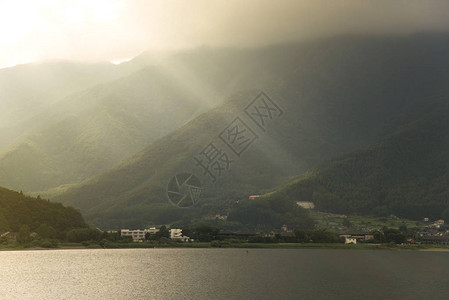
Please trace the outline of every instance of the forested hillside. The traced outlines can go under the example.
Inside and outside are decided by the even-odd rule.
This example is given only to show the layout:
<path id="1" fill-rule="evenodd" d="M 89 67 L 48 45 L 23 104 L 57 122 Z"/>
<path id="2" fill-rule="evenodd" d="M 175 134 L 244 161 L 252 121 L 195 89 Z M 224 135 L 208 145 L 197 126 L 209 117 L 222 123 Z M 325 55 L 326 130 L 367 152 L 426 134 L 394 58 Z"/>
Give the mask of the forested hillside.
<path id="1" fill-rule="evenodd" d="M 342 37 L 308 43 L 284 45 L 253 50 L 261 65 L 268 61 L 270 66 L 277 66 L 275 80 L 265 87 L 260 87 L 284 110 L 282 116 L 269 120 L 264 132 L 245 115 L 244 110 L 259 92 L 252 90 L 236 93 L 221 106 L 202 115 L 101 175 L 71 189 L 66 193 L 55 199 L 82 209 L 89 221 L 105 227 L 166 223 L 214 212 L 228 212 L 235 200 L 244 199 L 249 195 L 263 193 L 286 181 L 288 177 L 302 173 L 327 159 L 356 149 L 378 140 L 423 116 L 446 105 L 448 92 L 447 86 L 449 61 L 446 54 L 449 49 L 447 35 L 424 34 L 411 36 L 407 38 L 387 37 Z M 230 152 L 233 162 L 229 169 L 213 185 L 203 169 L 195 165 L 194 159 L 212 140 L 224 149 L 230 151 L 217 137 L 237 116 L 253 127 L 258 139 L 239 157 Z M 179 210 L 168 203 L 165 193 L 166 186 L 170 178 L 178 172 L 191 172 L 201 178 L 204 188 L 202 200 L 196 209 Z"/>
<path id="2" fill-rule="evenodd" d="M 82 217 L 80 212 L 70 207 L 65 207 L 61 204 L 52 202 L 38 198 L 27 197 L 20 193 L 3 188 L 0 188 L 0 233 L 11 231 L 18 232 L 23 225 L 27 225 L 31 231 L 37 231 L 44 230 L 52 232 L 52 238 L 56 238 L 65 239 L 66 232 L 74 228 L 86 228 L 87 226 Z"/>
<path id="3" fill-rule="evenodd" d="M 428 217 L 432 219 L 442 218 L 449 222 L 449 110 L 445 109 L 425 116 L 421 119 L 406 126 L 395 133 L 365 149 L 356 151 L 331 160 L 312 170 L 278 192 L 300 201 L 313 201 L 318 210 L 340 213 L 353 214 L 372 214 L 384 216 L 392 214 L 402 217 L 417 219 Z"/>

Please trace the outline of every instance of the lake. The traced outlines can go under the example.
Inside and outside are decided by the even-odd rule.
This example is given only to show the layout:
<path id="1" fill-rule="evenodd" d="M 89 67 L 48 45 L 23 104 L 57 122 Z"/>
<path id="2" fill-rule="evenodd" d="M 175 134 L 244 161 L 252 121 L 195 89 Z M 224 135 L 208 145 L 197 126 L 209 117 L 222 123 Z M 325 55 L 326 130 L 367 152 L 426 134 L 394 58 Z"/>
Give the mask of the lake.
<path id="1" fill-rule="evenodd" d="M 113 250 L 59 250 L 37 251 L 0 251 L 0 299 L 447 299 L 449 294 L 449 252 L 435 252 L 368 250 L 291 249 L 234 249 L 117 249 Z"/>

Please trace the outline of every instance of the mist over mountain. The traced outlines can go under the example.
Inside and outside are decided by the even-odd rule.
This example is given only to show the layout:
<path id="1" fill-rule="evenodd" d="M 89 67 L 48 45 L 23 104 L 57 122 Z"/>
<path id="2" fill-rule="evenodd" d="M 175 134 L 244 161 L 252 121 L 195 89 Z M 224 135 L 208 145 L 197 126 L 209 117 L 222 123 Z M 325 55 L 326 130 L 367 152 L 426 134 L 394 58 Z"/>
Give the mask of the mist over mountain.
<path id="1" fill-rule="evenodd" d="M 346 36 L 307 43 L 287 44 L 263 48 L 245 49 L 249 63 L 272 79 L 255 90 L 237 92 L 222 105 L 198 117 L 101 175 L 72 188 L 55 199 L 80 208 L 89 222 L 105 227 L 138 226 L 153 223 L 158 224 L 199 217 L 209 213 L 229 212 L 237 199 L 245 199 L 248 195 L 263 193 L 286 181 L 289 176 L 301 174 L 327 159 L 372 143 L 397 130 L 402 126 L 446 105 L 448 97 L 447 81 L 449 60 L 446 55 L 449 45 L 446 34 L 419 34 L 406 37 Z M 282 117 L 271 121 L 265 132 L 256 127 L 253 129 L 260 138 L 240 157 L 231 156 L 236 162 L 212 185 L 202 169 L 195 165 L 194 157 L 206 146 L 218 136 L 235 117 L 245 118 L 244 109 L 260 91 L 264 90 L 284 111 Z M 185 211 L 171 206 L 166 199 L 166 184 L 173 175 L 187 171 L 195 174 L 203 181 L 204 193 L 198 207 Z M 246 67 L 246 63 L 238 61 L 240 51 L 229 50 L 229 60 Z M 200 62 L 213 60 L 202 54 Z M 216 58 L 217 54 L 208 49 L 210 56 Z M 221 77 L 220 68 L 215 68 L 218 72 L 217 78 Z M 223 49 L 217 53 L 227 53 Z"/>
<path id="2" fill-rule="evenodd" d="M 116 66 L 110 63 L 78 63 L 66 61 L 47 61 L 49 62 L 31 63 L 0 70 L 0 150 L 7 146 L 16 139 L 26 134 L 41 129 L 62 117 L 61 113 L 72 111 L 73 107 L 67 106 L 65 110 L 58 109 L 65 98 L 74 93 L 82 91 L 99 84 L 114 80 L 127 75 L 141 68 L 143 65 L 123 66 Z"/>
<path id="3" fill-rule="evenodd" d="M 0 89 L 1 93 L 0 110 L 0 127 L 12 126 L 36 113 L 36 110 L 41 111 L 61 98 L 69 94 L 91 85 L 114 79 L 117 75 L 114 74 L 114 65 L 105 63 L 103 64 L 80 64 L 68 62 L 50 62 L 46 63 L 39 63 L 20 65 L 12 68 L 0 69 Z"/>
<path id="4" fill-rule="evenodd" d="M 219 49 L 202 48 L 179 53 L 162 55 L 151 52 L 146 52 L 130 62 L 108 67 L 114 75 L 108 74 L 101 79 L 106 81 L 88 88 L 87 82 L 94 84 L 94 80 L 83 79 L 86 85 L 78 84 L 79 91 L 71 93 L 69 88 L 64 97 L 53 103 L 45 105 L 32 116 L 22 120 L 15 128 L 5 128 L 2 140 L 5 144 L 9 141 L 8 137 L 16 137 L 16 141 L 0 152 L 0 183 L 11 188 L 45 196 L 58 194 L 71 185 L 79 183 L 110 168 L 121 160 L 142 149 L 199 114 L 219 104 L 228 94 L 241 89 L 253 89 L 259 86 L 275 86 L 277 82 L 277 72 L 288 66 L 287 62 L 277 66 L 278 61 L 268 59 L 270 54 L 260 50 L 244 49 Z M 35 103 L 27 97 L 18 102 L 18 107 L 26 106 L 25 100 Z M 124 75 L 119 79 L 107 80 L 118 75 Z M 63 68 L 58 63 L 50 63 Z M 33 74 L 27 76 L 32 78 Z"/>
<path id="5" fill-rule="evenodd" d="M 112 166 L 121 159 L 132 154 L 153 141 L 181 125 L 195 114 L 196 110 L 200 108 L 189 91 L 179 86 L 171 76 L 152 67 L 148 67 L 130 76 L 77 93 L 65 99 L 63 104 L 51 109 L 61 112 L 60 107 L 67 111 L 66 115 L 44 129 L 19 140 L 4 150 L 0 155 L 0 182 L 6 186 L 26 191 L 41 191 L 61 185 L 77 183 Z M 74 105 L 76 109 L 67 109 Z"/>

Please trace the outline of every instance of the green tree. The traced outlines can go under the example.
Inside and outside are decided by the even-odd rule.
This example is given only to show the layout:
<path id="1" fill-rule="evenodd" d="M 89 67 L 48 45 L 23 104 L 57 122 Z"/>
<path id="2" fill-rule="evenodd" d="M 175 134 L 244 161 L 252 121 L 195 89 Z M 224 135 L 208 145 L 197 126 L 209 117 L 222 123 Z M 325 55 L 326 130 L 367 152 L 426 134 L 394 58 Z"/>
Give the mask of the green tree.
<path id="1" fill-rule="evenodd" d="M 445 209 L 442 213 L 442 215 L 441 215 L 444 220 L 448 223 L 449 223 L 449 207 Z"/>
<path id="2" fill-rule="evenodd" d="M 374 239 L 375 242 L 378 243 L 384 243 L 385 241 L 385 237 L 383 233 L 384 232 L 379 231 L 375 231 L 373 232 L 372 232 Z"/>
<path id="3" fill-rule="evenodd" d="M 306 243 L 310 241 L 310 239 L 306 231 L 298 229 L 299 230 L 295 230 L 296 241 L 299 243 Z"/>
<path id="4" fill-rule="evenodd" d="M 102 239 L 99 243 L 99 244 L 104 250 L 106 248 L 107 240 L 106 239 Z"/>
<path id="5" fill-rule="evenodd" d="M 399 230 L 390 228 L 384 231 L 385 240 L 387 243 L 392 242 L 399 244 L 406 242 L 406 236 L 400 231 Z"/>
<path id="6" fill-rule="evenodd" d="M 186 236 L 190 237 L 192 234 L 193 233 L 191 229 L 187 226 L 183 226 L 182 228 L 181 226 L 182 231 L 182 235 L 185 236 Z"/>
<path id="7" fill-rule="evenodd" d="M 4 236 L 6 237 L 0 237 L 0 245 L 7 245 L 9 241 L 8 242 L 8 237 Z"/>
<path id="8" fill-rule="evenodd" d="M 309 232 L 311 240 L 315 243 L 338 243 L 343 242 L 343 239 L 336 233 L 332 231 L 321 229 L 315 229 L 317 230 L 312 230 Z"/>
<path id="9" fill-rule="evenodd" d="M 161 237 L 159 240 L 159 243 L 166 244 L 170 243 L 173 241 L 169 238 L 165 237 Z"/>
<path id="10" fill-rule="evenodd" d="M 3 214 L 3 213 L 0 212 L 0 233 L 4 233 L 5 232 L 10 231 L 9 223 Z"/>
<path id="11" fill-rule="evenodd" d="M 159 240 L 160 238 L 160 236 L 154 233 L 153 234 L 151 233 L 146 233 L 145 236 L 145 240 L 154 241 Z"/>
<path id="12" fill-rule="evenodd" d="M 203 224 L 201 224 L 194 229 L 194 237 L 195 239 L 200 241 L 201 242 L 209 242 L 215 239 L 219 233 L 220 232 L 220 228 Z"/>
<path id="13" fill-rule="evenodd" d="M 73 229 L 68 232 L 67 233 L 66 237 L 69 242 L 74 242 L 93 241 L 100 241 L 102 238 L 102 232 L 97 229 L 89 228 L 80 228 L 78 229 Z"/>
<path id="14" fill-rule="evenodd" d="M 169 229 L 165 226 L 163 226 L 165 225 L 161 226 L 159 230 L 155 235 L 156 240 L 159 240 L 164 237 L 164 238 L 168 238 L 170 237 L 170 233 Z"/>
<path id="15" fill-rule="evenodd" d="M 56 230 L 52 227 L 44 223 L 45 224 L 42 224 L 35 230 L 38 235 L 43 238 L 47 239 L 48 238 L 55 238 L 56 236 Z"/>
<path id="16" fill-rule="evenodd" d="M 26 243 L 30 241 L 30 227 L 27 225 L 22 225 L 20 228 L 19 232 L 17 236 L 17 242 L 22 243 L 22 244 Z"/>

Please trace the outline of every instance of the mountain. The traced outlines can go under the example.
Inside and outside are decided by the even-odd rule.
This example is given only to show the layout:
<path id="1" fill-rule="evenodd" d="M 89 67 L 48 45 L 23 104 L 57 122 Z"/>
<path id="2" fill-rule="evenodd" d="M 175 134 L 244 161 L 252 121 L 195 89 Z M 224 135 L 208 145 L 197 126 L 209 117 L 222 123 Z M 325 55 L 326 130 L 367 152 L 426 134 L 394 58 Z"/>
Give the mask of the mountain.
<path id="1" fill-rule="evenodd" d="M 277 84 L 277 74 L 279 67 L 279 61 L 269 60 L 270 52 L 257 49 L 219 49 L 202 48 L 169 55 L 159 56 L 151 52 L 144 53 L 130 62 L 119 65 L 118 74 L 141 68 L 130 75 L 71 94 L 58 101 L 42 112 L 20 124 L 20 127 L 32 132 L 19 139 L 0 152 L 0 184 L 7 187 L 46 197 L 60 193 L 69 187 L 109 169 L 115 164 L 180 126 L 200 113 L 209 109 L 221 102 L 225 95 L 237 90 Z M 8 130 L 10 135 L 16 134 L 17 130 Z M 283 62 L 282 68 L 290 67 L 287 62 Z"/>
<path id="2" fill-rule="evenodd" d="M 42 130 L 22 138 L 0 153 L 0 183 L 11 188 L 28 192 L 33 191 L 43 191 L 63 185 L 78 183 L 111 167 L 120 160 L 132 154 L 186 122 L 202 108 L 190 91 L 181 85 L 171 76 L 165 72 L 153 67 L 147 67 L 126 77 L 74 94 L 52 108 L 52 114 L 61 114 L 61 119 Z M 67 112 L 71 113 L 64 117 Z"/>
<path id="3" fill-rule="evenodd" d="M 30 63 L 0 70 L 0 150 L 19 137 L 48 125 L 51 120 L 48 116 L 36 117 L 42 113 L 51 108 L 62 99 L 74 93 L 127 75 L 138 69 L 138 64 L 132 67 L 116 66 L 111 63 L 80 63 L 61 61 L 49 61 L 38 63 Z"/>
<path id="4" fill-rule="evenodd" d="M 257 65 L 260 70 L 273 71 L 274 79 L 260 86 L 265 92 L 282 110 L 283 114 L 275 112 L 272 120 L 265 119 L 266 125 L 263 131 L 244 111 L 260 92 L 255 90 L 247 90 L 236 93 L 220 106 L 199 116 L 179 129 L 160 139 L 144 150 L 123 161 L 107 172 L 70 189 L 55 200 L 80 208 L 88 221 L 102 227 L 143 226 L 153 223 L 159 224 L 200 217 L 210 213 L 226 213 L 235 208 L 235 200 L 244 199 L 249 195 L 263 193 L 287 181 L 290 176 L 300 174 L 329 158 L 352 151 L 378 140 L 426 114 L 445 106 L 449 95 L 447 87 L 449 59 L 446 54 L 449 49 L 448 35 L 443 34 L 420 34 L 407 37 L 366 37 L 348 36 L 297 44 L 288 44 L 256 49 L 245 49 L 249 64 Z M 194 173 L 201 181 L 203 186 L 202 199 L 194 209 L 181 209 L 171 206 L 167 200 L 166 187 L 171 177 L 182 172 Z M 195 165 L 194 158 L 211 143 L 227 152 L 232 163 L 214 185 L 201 168 Z M 237 116 L 244 121 L 258 137 L 240 157 L 232 152 L 218 137 Z M 242 66 L 246 62 L 237 60 Z"/>
<path id="5" fill-rule="evenodd" d="M 278 192 L 300 201 L 311 201 L 315 203 L 317 209 L 336 213 L 357 214 L 388 215 L 392 214 L 402 217 L 417 219 L 428 217 L 432 219 L 444 218 L 449 221 L 449 109 L 441 109 L 405 126 L 393 134 L 367 147 L 333 159 L 310 171 L 282 189 Z"/>
<path id="6" fill-rule="evenodd" d="M 22 225 L 27 225 L 33 232 L 42 226 L 51 227 L 57 237 L 65 238 L 65 232 L 74 228 L 83 228 L 87 226 L 79 212 L 73 208 L 69 207 L 65 207 L 59 203 L 54 203 L 47 200 L 25 196 L 21 193 L 16 192 L 0 187 L 0 233 L 11 231 L 18 232 Z"/>

